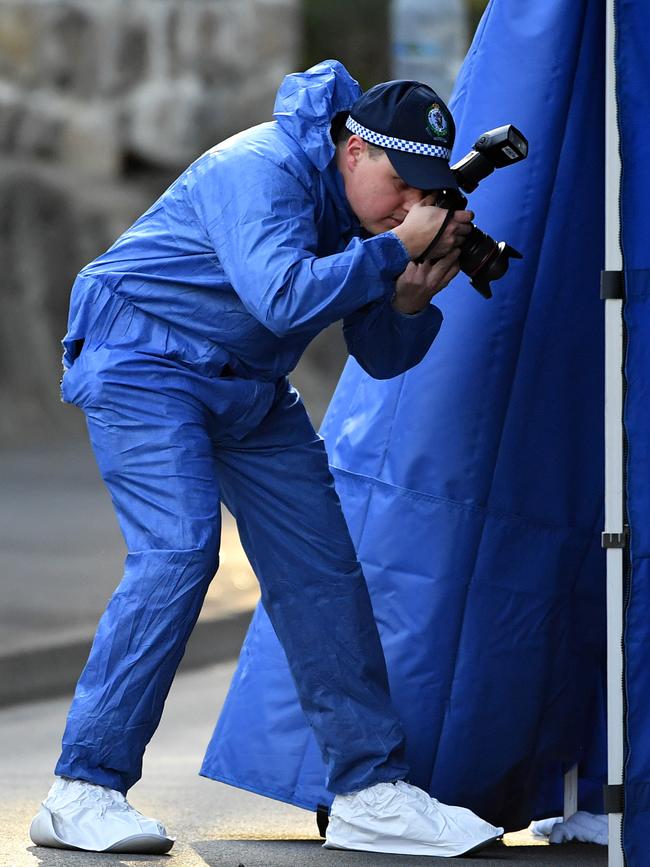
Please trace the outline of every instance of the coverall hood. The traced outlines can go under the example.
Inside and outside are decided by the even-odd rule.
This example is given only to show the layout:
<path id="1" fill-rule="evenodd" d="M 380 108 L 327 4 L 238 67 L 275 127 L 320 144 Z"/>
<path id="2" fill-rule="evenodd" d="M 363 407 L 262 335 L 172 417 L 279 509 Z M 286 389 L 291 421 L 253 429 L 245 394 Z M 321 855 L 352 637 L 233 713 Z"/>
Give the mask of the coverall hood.
<path id="1" fill-rule="evenodd" d="M 329 164 L 334 156 L 335 148 L 330 132 L 331 122 L 338 113 L 349 110 L 362 93 L 360 86 L 339 61 L 326 60 L 304 72 L 287 75 L 278 91 L 274 107 L 274 117 L 282 130 L 293 138 L 318 170 L 323 171 Z"/>

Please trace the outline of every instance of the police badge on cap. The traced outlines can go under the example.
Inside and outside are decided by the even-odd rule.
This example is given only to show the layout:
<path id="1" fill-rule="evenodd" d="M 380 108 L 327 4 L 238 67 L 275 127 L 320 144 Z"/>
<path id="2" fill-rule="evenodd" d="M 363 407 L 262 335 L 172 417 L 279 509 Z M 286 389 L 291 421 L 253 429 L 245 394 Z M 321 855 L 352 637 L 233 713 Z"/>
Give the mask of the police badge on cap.
<path id="1" fill-rule="evenodd" d="M 448 125 L 442 107 L 437 103 L 433 103 L 429 108 L 427 114 L 427 128 L 430 134 L 437 140 L 446 140 L 448 135 Z"/>

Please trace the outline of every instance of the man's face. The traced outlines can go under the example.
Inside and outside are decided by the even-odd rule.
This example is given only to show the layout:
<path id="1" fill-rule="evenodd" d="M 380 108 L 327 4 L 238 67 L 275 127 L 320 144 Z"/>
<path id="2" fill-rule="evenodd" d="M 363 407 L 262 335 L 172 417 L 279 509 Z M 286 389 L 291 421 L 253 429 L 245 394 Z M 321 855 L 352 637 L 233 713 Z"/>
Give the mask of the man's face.
<path id="1" fill-rule="evenodd" d="M 388 231 L 401 224 L 412 205 L 422 199 L 426 194 L 421 190 L 408 186 L 397 174 L 385 152 L 378 153 L 369 149 L 367 143 L 354 134 L 345 144 L 338 157 L 338 165 L 344 180 L 346 197 L 351 208 L 364 228 L 373 235 Z"/>

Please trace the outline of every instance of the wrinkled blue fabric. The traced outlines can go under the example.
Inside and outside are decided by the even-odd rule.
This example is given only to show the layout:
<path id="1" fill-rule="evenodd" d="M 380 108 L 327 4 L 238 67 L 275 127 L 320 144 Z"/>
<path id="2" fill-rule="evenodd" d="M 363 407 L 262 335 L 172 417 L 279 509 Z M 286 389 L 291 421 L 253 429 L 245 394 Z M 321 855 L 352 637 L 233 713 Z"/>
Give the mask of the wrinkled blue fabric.
<path id="1" fill-rule="evenodd" d="M 650 620 L 650 485 L 647 478 L 650 461 L 650 416 L 648 399 L 650 388 L 650 251 L 648 243 L 650 224 L 647 214 L 647 204 L 650 193 L 650 139 L 648 133 L 648 89 L 650 85 L 650 58 L 647 47 L 650 30 L 650 10 L 645 2 L 615 2 L 618 122 L 622 165 L 621 184 L 621 237 L 625 275 L 624 315 L 627 334 L 627 350 L 625 362 L 626 388 L 624 422 L 627 441 L 627 513 L 630 530 L 630 564 L 624 639 L 625 685 L 627 710 L 623 846 L 628 867 L 644 867 L 648 860 L 648 841 L 650 833 L 650 649 L 648 643 L 648 626 Z"/>
<path id="2" fill-rule="evenodd" d="M 528 160 L 490 175 L 469 198 L 478 225 L 498 240 L 506 239 L 525 255 L 493 288 L 494 298 L 486 302 L 460 277 L 435 299 L 445 315 L 445 327 L 421 365 L 386 383 L 374 380 L 354 361 L 347 362 L 323 429 L 339 496 L 367 579 L 387 661 L 391 691 L 405 731 L 410 780 L 444 802 L 468 806 L 489 821 L 512 830 L 527 826 L 530 819 L 562 814 L 564 772 L 579 762 L 579 808 L 601 813 L 605 765 L 605 563 L 599 540 L 603 524 L 603 307 L 599 297 L 599 272 L 603 265 L 604 4 L 575 0 L 493 0 L 485 13 L 459 77 L 452 105 L 458 131 L 454 160 L 464 155 L 482 132 L 511 121 L 530 139 Z M 282 653 L 262 608 L 252 623 L 236 676 L 203 767 L 204 774 L 312 809 L 331 800 L 312 735 L 302 720 Z"/>
<path id="3" fill-rule="evenodd" d="M 218 563 L 221 500 L 236 517 L 242 543 L 260 581 L 262 600 L 291 664 L 303 711 L 317 735 L 333 792 L 403 777 L 408 770 L 403 760 L 403 734 L 389 698 L 384 661 L 363 575 L 347 530 L 321 438 L 316 435 L 298 395 L 283 378 L 262 397 L 269 410 L 249 435 L 233 435 L 238 413 L 248 404 L 227 381 L 212 381 L 192 371 L 146 356 L 102 347 L 83 352 L 64 380 L 64 396 L 85 408 L 92 445 L 103 477 L 109 489 L 129 551 L 124 577 L 103 616 L 71 708 L 56 773 L 127 791 L 140 777 L 143 752 L 158 723 L 170 685 Z M 88 388 L 90 370 L 102 370 Z"/>
<path id="4" fill-rule="evenodd" d="M 170 684 L 218 561 L 220 500 L 235 514 L 242 540 L 261 585 L 262 604 L 284 649 L 303 715 L 316 736 L 323 780 L 332 792 L 345 792 L 406 776 L 402 729 L 390 700 L 384 658 L 365 583 L 334 487 L 323 445 L 286 377 L 312 338 L 326 326 L 341 319 L 349 351 L 372 376 L 390 379 L 421 361 L 439 330 L 443 315 L 432 305 L 414 317 L 396 313 L 391 303 L 396 279 L 408 262 L 408 253 L 394 233 L 365 237 L 346 200 L 330 134 L 332 117 L 348 109 L 361 91 L 339 62 L 327 61 L 304 73 L 286 77 L 277 97 L 274 121 L 241 133 L 201 156 L 107 252 L 83 269 L 74 284 L 64 351 L 63 399 L 84 409 L 99 468 L 110 492 L 128 548 L 124 577 L 105 612 L 71 706 L 56 773 L 126 790 L 140 777 L 142 754 L 157 725 Z M 248 742 L 243 754 L 261 754 Z"/>
<path id="5" fill-rule="evenodd" d="M 328 61 L 303 74 L 288 76 L 278 94 L 274 113 L 279 120 L 252 128 L 216 146 L 193 163 L 128 231 L 105 253 L 83 269 L 73 290 L 64 364 L 70 366 L 76 346 L 101 314 L 88 287 L 88 278 L 97 279 L 110 293 L 169 328 L 169 348 L 160 350 L 207 375 L 217 375 L 225 365 L 246 379 L 273 380 L 290 372 L 313 337 L 329 324 L 343 319 L 350 352 L 376 376 L 390 378 L 423 358 L 441 324 L 441 313 L 433 304 L 419 317 L 399 315 L 390 304 L 396 279 L 410 259 L 399 239 L 390 232 L 362 239 L 360 225 L 347 205 L 341 176 L 336 167 L 329 125 L 334 115 L 349 108 L 361 90 L 337 61 Z M 313 123 L 303 151 L 303 138 L 310 117 Z M 372 312 L 372 325 L 360 313 Z"/>

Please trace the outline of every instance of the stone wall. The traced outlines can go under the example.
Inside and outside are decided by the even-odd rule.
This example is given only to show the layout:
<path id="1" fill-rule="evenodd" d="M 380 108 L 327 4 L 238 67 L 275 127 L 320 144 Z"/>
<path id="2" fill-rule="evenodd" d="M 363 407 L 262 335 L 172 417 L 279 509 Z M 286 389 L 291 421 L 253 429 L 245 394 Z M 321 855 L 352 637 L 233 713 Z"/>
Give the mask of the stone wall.
<path id="1" fill-rule="evenodd" d="M 106 248 L 148 205 L 155 194 L 142 183 L 109 182 L 86 179 L 82 182 L 73 170 L 36 161 L 16 159 L 2 162 L 0 173 L 0 272 L 2 279 L 0 298 L 0 445 L 30 442 L 80 432 L 82 423 L 79 414 L 59 402 L 58 385 L 61 374 L 61 339 L 65 331 L 70 286 L 80 267 Z"/>
<path id="2" fill-rule="evenodd" d="M 0 274 L 0 445 L 79 430 L 78 414 L 59 403 L 60 340 L 64 333 L 70 285 L 80 267 L 106 248 L 156 197 L 180 170 L 209 146 L 236 131 L 271 117 L 274 94 L 283 76 L 298 64 L 300 23 L 298 0 L 0 0 Z"/>
<path id="3" fill-rule="evenodd" d="M 299 40 L 299 18 L 296 0 L 0 0 L 0 151 L 58 161 L 97 175 L 118 175 L 129 158 L 164 167 L 182 166 L 217 140 L 270 116 L 275 88 L 285 73 L 295 67 Z"/>

